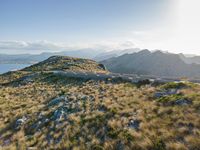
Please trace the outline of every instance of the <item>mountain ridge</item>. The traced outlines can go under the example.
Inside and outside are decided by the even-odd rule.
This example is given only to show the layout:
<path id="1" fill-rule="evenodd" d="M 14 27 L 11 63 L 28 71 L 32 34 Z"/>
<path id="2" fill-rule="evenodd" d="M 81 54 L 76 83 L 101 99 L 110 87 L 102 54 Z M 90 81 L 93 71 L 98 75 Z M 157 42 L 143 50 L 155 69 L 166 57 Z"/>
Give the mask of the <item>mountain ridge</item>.
<path id="1" fill-rule="evenodd" d="M 122 56 L 111 58 L 107 60 L 100 62 L 103 63 L 110 71 L 118 73 L 132 73 L 148 75 L 166 76 L 173 77 L 198 77 L 200 74 L 200 65 L 196 64 L 187 64 L 180 58 L 178 54 L 166 53 L 159 51 L 152 52 L 148 50 L 142 50 L 142 51 L 135 53 L 122 55 Z"/>

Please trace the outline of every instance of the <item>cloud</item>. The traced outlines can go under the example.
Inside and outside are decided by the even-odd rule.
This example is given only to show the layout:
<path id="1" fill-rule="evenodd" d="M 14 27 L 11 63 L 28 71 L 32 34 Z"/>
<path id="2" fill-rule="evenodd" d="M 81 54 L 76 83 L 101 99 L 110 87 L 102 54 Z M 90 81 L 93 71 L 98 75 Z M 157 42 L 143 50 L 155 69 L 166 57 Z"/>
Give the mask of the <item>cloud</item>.
<path id="1" fill-rule="evenodd" d="M 98 49 L 109 50 L 107 51 L 112 50 L 117 50 L 122 49 L 120 50 L 124 49 L 135 48 L 139 45 L 135 44 L 138 43 L 134 40 L 125 39 L 123 40 L 111 40 L 101 41 L 97 43 L 99 44 L 92 44 L 91 47 Z"/>
<path id="2" fill-rule="evenodd" d="M 0 53 L 18 54 L 21 53 L 32 53 L 51 52 L 55 52 L 64 51 L 81 49 L 90 48 L 98 50 L 106 50 L 125 49 L 132 48 L 136 46 L 134 42 L 130 40 L 121 41 L 107 40 L 105 41 L 99 41 L 95 43 L 79 43 L 69 44 L 57 43 L 46 41 L 27 42 L 25 41 L 0 41 Z"/>
<path id="3" fill-rule="evenodd" d="M 5 50 L 5 52 L 11 51 L 26 52 L 31 52 L 35 53 L 43 51 L 57 51 L 66 49 L 68 48 L 61 45 L 63 44 L 57 44 L 46 41 L 29 42 L 21 41 L 0 41 L 0 51 L 2 54 Z"/>

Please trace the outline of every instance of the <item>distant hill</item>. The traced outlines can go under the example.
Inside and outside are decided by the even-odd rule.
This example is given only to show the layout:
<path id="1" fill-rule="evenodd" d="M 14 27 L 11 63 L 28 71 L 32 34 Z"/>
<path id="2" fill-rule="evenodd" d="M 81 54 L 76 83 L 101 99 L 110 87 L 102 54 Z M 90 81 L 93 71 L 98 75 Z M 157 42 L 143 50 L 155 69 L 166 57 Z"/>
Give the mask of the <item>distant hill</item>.
<path id="1" fill-rule="evenodd" d="M 51 52 L 47 52 L 39 54 L 20 54 L 16 55 L 0 54 L 0 64 L 34 64 L 44 60 L 52 56 L 58 55 L 63 56 L 77 57 L 79 58 L 92 59 L 96 61 L 100 61 L 108 59 L 114 57 L 120 56 L 127 53 L 127 54 L 139 51 L 141 49 L 137 48 L 120 50 L 107 51 L 109 52 L 103 50 L 93 49 L 88 48 L 86 49 L 82 49 L 66 51 L 50 53 Z"/>
<path id="2" fill-rule="evenodd" d="M 130 54 L 126 54 L 118 57 L 114 57 L 101 62 L 102 63 L 107 67 L 107 69 L 113 72 L 122 73 L 133 73 L 147 75 L 167 76 L 170 77 L 199 77 L 200 75 L 200 65 L 196 64 L 187 64 L 181 59 L 179 55 L 175 54 L 160 52 L 162 51 L 151 52 L 148 50 L 143 50 L 141 51 L 136 53 Z"/>
<path id="3" fill-rule="evenodd" d="M 23 69 L 22 71 L 48 71 L 57 70 L 61 70 L 66 71 L 64 70 L 82 71 L 99 72 L 106 72 L 106 71 L 105 67 L 101 64 L 99 64 L 92 60 L 86 59 L 77 58 L 65 56 L 51 56 L 51 57 L 39 63 L 33 65 L 29 67 Z"/>
<path id="4" fill-rule="evenodd" d="M 48 52 L 39 54 L 20 54 L 16 55 L 0 54 L 0 64 L 33 64 L 44 60 L 52 56 L 57 55 L 68 56 L 73 57 L 77 57 L 82 58 L 91 59 L 98 55 L 99 54 L 103 52 L 98 50 L 92 49 L 78 49 L 80 50 L 75 50 L 59 52 L 52 53 Z"/>

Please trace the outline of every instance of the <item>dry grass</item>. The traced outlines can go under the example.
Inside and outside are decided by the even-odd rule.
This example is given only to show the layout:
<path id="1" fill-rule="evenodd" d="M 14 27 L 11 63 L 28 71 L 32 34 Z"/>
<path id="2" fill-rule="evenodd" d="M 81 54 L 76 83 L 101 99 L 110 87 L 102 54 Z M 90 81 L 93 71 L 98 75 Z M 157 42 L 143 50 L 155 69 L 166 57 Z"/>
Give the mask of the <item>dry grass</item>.
<path id="1" fill-rule="evenodd" d="M 184 106 L 170 105 L 166 106 L 152 96 L 156 91 L 165 88 L 169 85 L 155 87 L 145 86 L 138 88 L 134 85 L 127 83 L 115 83 L 111 81 L 82 81 L 80 80 L 56 78 L 49 74 L 46 74 L 32 83 L 28 83 L 17 87 L 10 85 L 1 87 L 0 92 L 0 144 L 5 149 L 26 149 L 29 147 L 37 149 L 109 149 L 144 149 L 157 150 L 172 149 L 176 150 L 199 149 L 200 139 L 200 87 L 199 85 L 190 86 L 187 88 L 180 89 L 182 95 L 192 100 L 192 104 Z M 47 107 L 48 103 L 52 99 L 61 95 L 65 95 L 73 102 L 68 109 L 70 109 L 66 119 L 62 118 L 59 123 L 55 121 L 51 120 L 46 124 L 41 126 L 39 130 L 32 130 L 31 125 L 38 121 L 38 114 L 42 112 L 47 118 L 52 116 L 52 113 L 60 106 Z M 13 125 L 17 119 L 25 115 L 30 119 L 20 130 L 14 130 Z M 131 119 L 140 120 L 139 130 L 129 127 Z"/>

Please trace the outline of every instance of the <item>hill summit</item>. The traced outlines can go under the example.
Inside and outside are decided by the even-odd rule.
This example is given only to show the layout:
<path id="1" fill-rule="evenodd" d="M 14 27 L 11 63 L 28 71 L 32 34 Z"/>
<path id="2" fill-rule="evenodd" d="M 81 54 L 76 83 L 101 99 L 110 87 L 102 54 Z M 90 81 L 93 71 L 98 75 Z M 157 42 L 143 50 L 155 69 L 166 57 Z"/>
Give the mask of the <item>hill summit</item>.
<path id="1" fill-rule="evenodd" d="M 43 61 L 33 65 L 22 70 L 25 71 L 45 71 L 60 70 L 64 71 L 68 70 L 75 71 L 81 71 L 98 72 L 106 72 L 104 65 L 98 63 L 92 60 L 86 59 L 77 58 L 65 56 L 53 56 Z"/>

